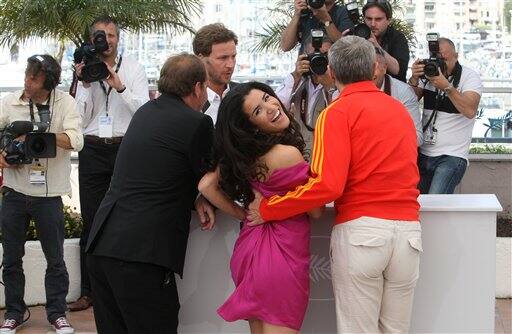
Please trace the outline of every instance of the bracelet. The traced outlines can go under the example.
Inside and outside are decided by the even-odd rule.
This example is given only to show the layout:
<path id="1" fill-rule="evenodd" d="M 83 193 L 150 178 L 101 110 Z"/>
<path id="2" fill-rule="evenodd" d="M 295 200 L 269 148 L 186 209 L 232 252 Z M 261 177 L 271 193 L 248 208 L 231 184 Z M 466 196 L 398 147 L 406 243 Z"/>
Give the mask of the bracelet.
<path id="1" fill-rule="evenodd" d="M 121 94 L 122 93 L 126 90 L 126 86 L 125 85 L 122 89 L 118 90 L 116 90 L 117 92 Z"/>
<path id="2" fill-rule="evenodd" d="M 414 84 L 411 82 L 411 77 L 408 81 L 408 84 L 413 87 L 418 87 L 419 83 L 419 80 L 418 83 Z"/>

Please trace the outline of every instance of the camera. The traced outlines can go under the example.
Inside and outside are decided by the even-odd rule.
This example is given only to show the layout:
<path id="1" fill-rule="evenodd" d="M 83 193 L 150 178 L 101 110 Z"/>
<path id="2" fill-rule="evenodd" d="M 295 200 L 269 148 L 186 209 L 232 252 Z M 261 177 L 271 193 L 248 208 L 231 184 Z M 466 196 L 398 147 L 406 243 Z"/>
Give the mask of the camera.
<path id="1" fill-rule="evenodd" d="M 19 121 L 15 121 L 7 126 L 2 137 L 2 146 L 6 154 L 4 158 L 7 163 L 12 165 L 27 164 L 31 164 L 33 159 L 44 158 L 54 158 L 56 155 L 56 138 L 55 134 L 46 132 L 49 127 L 51 119 L 50 113 L 48 105 L 44 105 L 36 104 L 41 122 Z M 25 134 L 25 141 L 19 141 L 15 139 Z"/>
<path id="2" fill-rule="evenodd" d="M 92 39 L 92 43 L 87 43 L 76 49 L 73 56 L 75 64 L 77 64 L 83 61 L 85 65 L 82 70 L 82 80 L 88 83 L 105 79 L 110 75 L 106 65 L 99 57 L 99 54 L 109 49 L 105 31 L 99 30 L 94 32 Z"/>
<path id="3" fill-rule="evenodd" d="M 371 30 L 366 24 L 361 22 L 361 16 L 359 10 L 358 4 L 356 0 L 351 0 L 353 1 L 348 2 L 346 6 L 347 12 L 348 10 L 349 17 L 354 25 L 354 28 L 350 29 L 349 34 L 357 36 L 365 39 L 369 39 L 371 35 Z"/>
<path id="4" fill-rule="evenodd" d="M 307 0 L 307 5 L 311 8 L 315 9 L 319 9 L 325 5 L 325 0 Z M 301 16 L 306 17 L 310 16 L 312 15 L 312 11 L 308 8 L 301 11 Z"/>
<path id="5" fill-rule="evenodd" d="M 321 30 L 317 30 L 313 29 L 311 32 L 312 41 L 312 45 L 314 49 L 314 52 L 307 55 L 310 66 L 310 73 L 306 73 L 307 76 L 313 73 L 319 75 L 323 75 L 327 70 L 328 62 L 328 58 L 327 53 L 323 53 L 319 50 L 323 47 L 322 46 L 324 38 L 324 32 Z"/>
<path id="6" fill-rule="evenodd" d="M 441 56 L 439 52 L 439 33 L 429 33 L 425 36 L 428 42 L 429 58 L 421 60 L 420 63 L 424 65 L 424 75 L 421 76 L 422 79 L 426 79 L 426 76 L 437 76 L 440 72 L 446 75 L 447 68 L 447 64 Z"/>

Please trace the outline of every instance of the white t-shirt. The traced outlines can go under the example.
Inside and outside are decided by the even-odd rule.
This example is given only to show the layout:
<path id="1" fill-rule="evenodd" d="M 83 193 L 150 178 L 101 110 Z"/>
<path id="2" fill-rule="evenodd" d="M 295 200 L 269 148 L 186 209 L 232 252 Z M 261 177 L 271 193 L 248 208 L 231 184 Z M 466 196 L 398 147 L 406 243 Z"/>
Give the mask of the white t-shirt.
<path id="1" fill-rule="evenodd" d="M 470 146 L 475 119 L 470 119 L 459 113 L 438 112 L 434 127 L 437 129 L 437 139 L 435 145 L 424 143 L 420 148 L 420 152 L 425 155 L 434 157 L 444 155 L 456 156 L 467 160 Z M 462 93 L 469 91 L 475 92 L 481 96 L 483 87 L 479 74 L 475 71 L 465 66 L 462 66 L 461 78 L 457 90 Z M 432 109 L 424 109 L 422 118 L 423 126 L 428 122 L 432 113 Z M 425 85 L 420 81 L 419 87 L 435 92 L 435 87 L 429 82 Z"/>

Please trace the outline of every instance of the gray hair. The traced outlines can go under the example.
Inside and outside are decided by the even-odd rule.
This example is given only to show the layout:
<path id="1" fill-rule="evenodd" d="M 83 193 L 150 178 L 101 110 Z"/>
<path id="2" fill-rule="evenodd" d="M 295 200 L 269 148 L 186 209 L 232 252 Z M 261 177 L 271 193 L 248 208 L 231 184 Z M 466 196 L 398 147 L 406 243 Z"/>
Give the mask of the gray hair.
<path id="1" fill-rule="evenodd" d="M 444 37 L 440 37 L 439 39 L 438 37 L 438 42 L 444 42 L 449 44 L 455 53 L 456 51 L 456 47 L 453 41 L 448 38 Z"/>
<path id="2" fill-rule="evenodd" d="M 375 47 L 368 40 L 355 36 L 346 36 L 341 38 L 332 45 L 328 53 L 329 65 L 333 70 L 336 80 L 341 83 L 346 84 L 355 83 L 355 82 L 372 80 L 374 75 L 374 66 L 376 58 Z"/>

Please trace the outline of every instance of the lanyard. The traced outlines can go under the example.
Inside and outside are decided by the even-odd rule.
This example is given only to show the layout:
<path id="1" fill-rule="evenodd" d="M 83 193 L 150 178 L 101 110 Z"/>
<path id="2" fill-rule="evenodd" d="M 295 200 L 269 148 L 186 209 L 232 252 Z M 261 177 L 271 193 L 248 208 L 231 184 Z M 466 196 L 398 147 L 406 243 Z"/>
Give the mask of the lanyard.
<path id="1" fill-rule="evenodd" d="M 109 96 L 112 90 L 112 89 L 111 85 L 108 90 L 108 92 L 103 81 L 101 81 L 99 82 L 102 89 L 106 96 L 106 116 L 108 116 L 109 104 Z M 116 66 L 115 73 L 118 73 L 119 70 L 122 62 L 122 56 L 120 56 L 119 60 Z"/>

